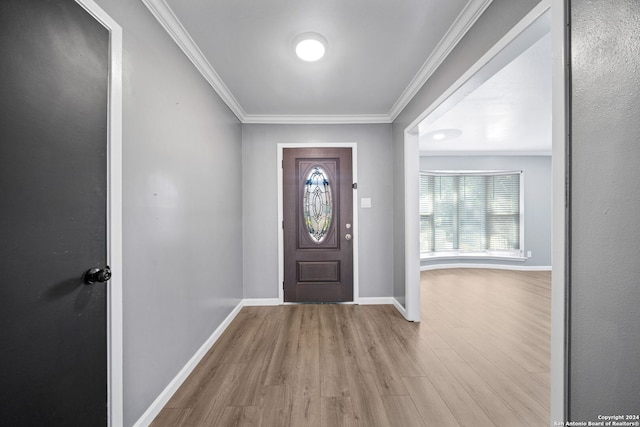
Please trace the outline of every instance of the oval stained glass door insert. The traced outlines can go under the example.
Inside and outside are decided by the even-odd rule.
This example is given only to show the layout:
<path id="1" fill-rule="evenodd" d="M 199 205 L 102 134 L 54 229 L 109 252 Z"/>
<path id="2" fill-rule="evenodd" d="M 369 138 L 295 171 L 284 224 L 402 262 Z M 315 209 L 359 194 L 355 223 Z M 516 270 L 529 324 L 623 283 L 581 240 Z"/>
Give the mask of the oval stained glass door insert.
<path id="1" fill-rule="evenodd" d="M 320 243 L 325 239 L 332 221 L 333 209 L 331 186 L 328 180 L 326 172 L 319 166 L 314 166 L 305 182 L 303 202 L 303 215 L 307 230 L 313 241 Z"/>

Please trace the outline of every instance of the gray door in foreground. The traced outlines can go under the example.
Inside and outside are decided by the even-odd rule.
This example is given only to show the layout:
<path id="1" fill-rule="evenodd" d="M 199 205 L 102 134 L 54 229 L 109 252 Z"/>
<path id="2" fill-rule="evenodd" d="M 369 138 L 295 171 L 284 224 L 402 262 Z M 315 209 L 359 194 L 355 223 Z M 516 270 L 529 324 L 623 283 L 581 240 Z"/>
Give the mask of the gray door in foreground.
<path id="1" fill-rule="evenodd" d="M 92 267 L 104 268 L 107 260 L 106 224 L 107 200 L 107 126 L 109 35 L 107 30 L 74 1 L 2 0 L 0 7 L 0 426 L 98 426 L 107 424 L 107 338 L 106 283 L 83 284 L 84 273 Z"/>

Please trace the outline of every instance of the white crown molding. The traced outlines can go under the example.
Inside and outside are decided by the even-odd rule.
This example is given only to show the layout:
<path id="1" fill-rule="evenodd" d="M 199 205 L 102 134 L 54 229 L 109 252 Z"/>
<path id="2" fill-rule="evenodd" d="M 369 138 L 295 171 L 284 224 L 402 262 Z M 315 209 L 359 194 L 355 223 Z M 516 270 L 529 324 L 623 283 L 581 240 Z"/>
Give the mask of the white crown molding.
<path id="1" fill-rule="evenodd" d="M 417 93 L 455 47 L 462 38 L 492 2 L 494 0 L 470 0 L 433 51 L 388 113 L 391 121 L 395 120 L 406 106 Z"/>
<path id="2" fill-rule="evenodd" d="M 371 114 L 367 115 L 246 115 L 242 123 L 253 124 L 365 124 L 392 123 L 391 118 L 386 114 Z"/>
<path id="3" fill-rule="evenodd" d="M 490 4 L 493 0 L 470 0 L 449 29 L 443 38 L 387 114 L 337 115 L 247 115 L 236 99 L 209 62 L 168 5 L 164 0 L 141 0 L 207 81 L 242 123 L 261 124 L 355 124 L 392 123 L 425 83 Z"/>
<path id="4" fill-rule="evenodd" d="M 207 81 L 242 123 L 246 119 L 246 114 L 241 106 L 227 87 L 173 12 L 164 0 L 141 0 L 145 5 Z"/>

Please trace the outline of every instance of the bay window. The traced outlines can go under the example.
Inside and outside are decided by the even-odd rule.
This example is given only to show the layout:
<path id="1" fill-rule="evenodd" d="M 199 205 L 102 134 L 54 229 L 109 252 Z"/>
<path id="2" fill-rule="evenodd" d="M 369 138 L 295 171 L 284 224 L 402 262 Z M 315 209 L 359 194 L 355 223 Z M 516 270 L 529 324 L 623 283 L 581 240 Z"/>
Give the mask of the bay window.
<path id="1" fill-rule="evenodd" d="M 523 222 L 522 207 L 522 172 L 504 171 L 444 172 L 432 171 L 420 173 L 420 251 L 423 258 L 443 256 L 469 256 L 522 257 Z"/>

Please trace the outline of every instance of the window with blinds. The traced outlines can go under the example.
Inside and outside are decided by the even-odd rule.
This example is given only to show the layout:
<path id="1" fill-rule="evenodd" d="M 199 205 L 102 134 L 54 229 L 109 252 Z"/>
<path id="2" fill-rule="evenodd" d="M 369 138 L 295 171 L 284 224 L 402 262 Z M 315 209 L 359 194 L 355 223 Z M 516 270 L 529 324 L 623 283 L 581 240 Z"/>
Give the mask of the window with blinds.
<path id="1" fill-rule="evenodd" d="M 521 257 L 522 224 L 521 205 L 522 172 L 492 172 L 485 171 L 481 172 L 421 172 L 420 177 L 420 246 L 421 256 L 484 255 L 492 256 Z"/>

